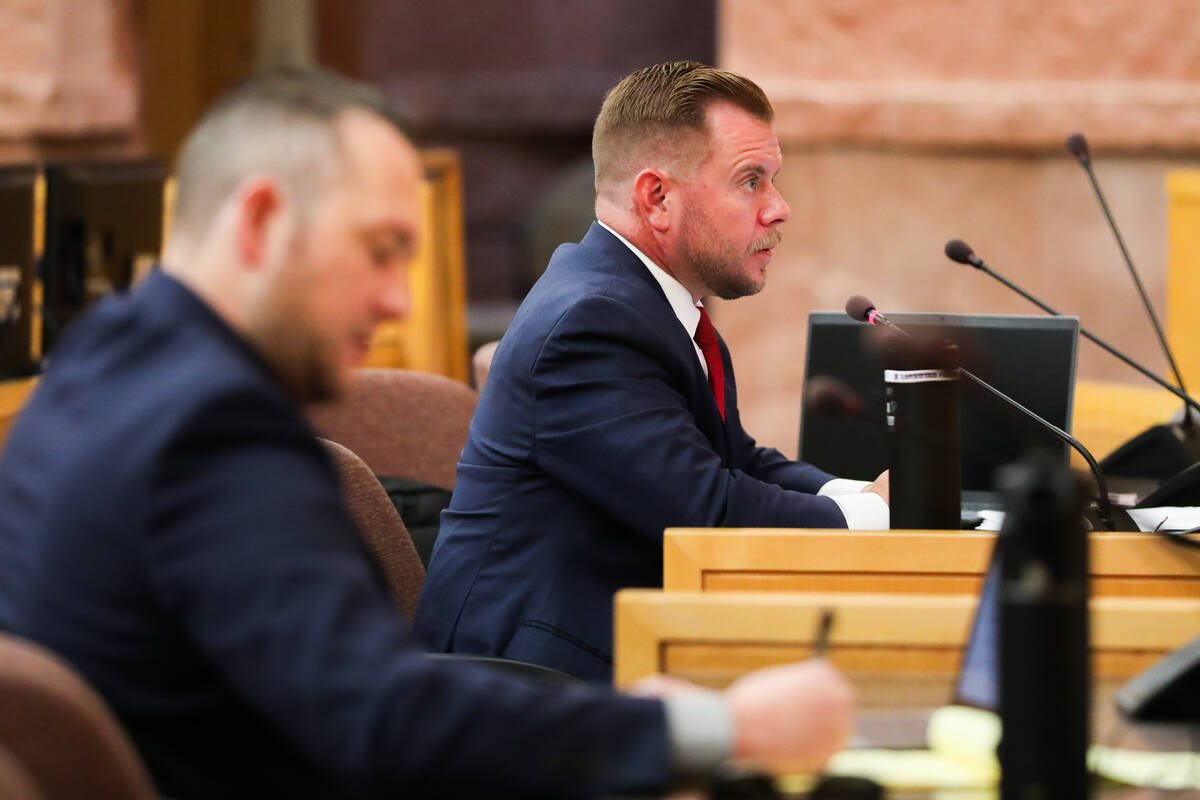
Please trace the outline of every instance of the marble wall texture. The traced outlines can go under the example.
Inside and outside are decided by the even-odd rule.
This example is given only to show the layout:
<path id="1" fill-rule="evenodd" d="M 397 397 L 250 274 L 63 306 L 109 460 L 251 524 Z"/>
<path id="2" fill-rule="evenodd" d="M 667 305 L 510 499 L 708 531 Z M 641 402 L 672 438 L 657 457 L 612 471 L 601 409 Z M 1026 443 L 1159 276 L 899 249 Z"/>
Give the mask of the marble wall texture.
<path id="1" fill-rule="evenodd" d="M 140 127 L 138 118 L 139 80 L 137 72 L 133 0 L 5 0 L 0 3 L 0 162 L 22 161 L 46 155 L 88 154 L 93 156 L 123 153 L 139 145 Z"/>
<path id="2" fill-rule="evenodd" d="M 808 310 L 842 308 L 847 296 L 861 292 L 884 310 L 1038 314 L 1036 308 L 974 270 L 948 261 L 941 252 L 947 239 L 964 238 L 991 266 L 1065 313 L 1075 313 L 1095 333 L 1166 375 L 1166 364 L 1083 170 L 1063 147 L 1067 135 L 1082 131 L 1091 143 L 1095 169 L 1152 301 L 1161 316 L 1165 311 L 1167 249 L 1165 175 L 1174 168 L 1200 168 L 1200 4 L 1187 0 L 1095 0 L 1086 4 L 1061 0 L 723 0 L 718 15 L 718 63 L 759 81 L 774 103 L 785 162 L 777 183 L 794 210 L 760 296 L 720 304 L 713 317 L 734 354 L 743 420 L 759 440 L 796 454 Z M 1148 381 L 1081 338 L 1079 376 L 1148 385 Z"/>

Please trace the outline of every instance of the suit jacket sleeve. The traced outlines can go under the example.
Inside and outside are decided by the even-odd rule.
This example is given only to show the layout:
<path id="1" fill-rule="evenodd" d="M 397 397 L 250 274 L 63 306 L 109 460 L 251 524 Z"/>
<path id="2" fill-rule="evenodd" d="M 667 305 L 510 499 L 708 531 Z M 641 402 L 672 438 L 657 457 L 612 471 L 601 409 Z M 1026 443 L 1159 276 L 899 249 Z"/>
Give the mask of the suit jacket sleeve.
<path id="1" fill-rule="evenodd" d="M 747 473 L 760 480 L 794 490 L 814 494 L 835 476 L 807 463 L 791 460 L 774 448 L 758 447 L 754 441 L 739 424 L 735 430 L 735 440 L 732 446 L 740 455 L 739 461 Z M 721 340 L 720 345 L 727 382 L 731 385 L 726 392 L 729 397 L 731 389 L 737 391 L 732 362 L 725 344 Z"/>
<path id="2" fill-rule="evenodd" d="M 661 789 L 668 777 L 670 760 L 663 707 L 659 702 L 588 691 L 553 691 L 469 665 L 432 662 L 415 646 L 345 513 L 331 465 L 312 439 L 296 436 L 296 426 L 264 431 L 258 421 L 280 416 L 281 408 L 253 395 L 224 397 L 203 410 L 164 457 L 154 487 L 154 534 L 144 553 L 151 585 L 164 610 L 180 620 L 186 637 L 222 673 L 234 689 L 311 759 L 353 786 L 400 795 L 409 789 L 433 796 L 464 796 L 484 787 L 501 794 L 572 796 Z"/>
<path id="3" fill-rule="evenodd" d="M 532 366 L 535 461 L 547 472 L 630 527 L 657 539 L 668 526 L 747 526 L 846 527 L 844 518 L 833 500 L 782 487 L 763 478 L 780 477 L 813 492 L 816 469 L 799 464 L 800 470 L 777 463 L 784 458 L 775 451 L 760 450 L 742 433 L 743 466 L 729 469 L 696 424 L 693 406 L 699 399 L 688 397 L 681 387 L 695 371 L 693 352 L 678 352 L 663 341 L 663 333 L 630 304 L 605 295 L 595 295 L 571 307 L 555 325 Z"/>

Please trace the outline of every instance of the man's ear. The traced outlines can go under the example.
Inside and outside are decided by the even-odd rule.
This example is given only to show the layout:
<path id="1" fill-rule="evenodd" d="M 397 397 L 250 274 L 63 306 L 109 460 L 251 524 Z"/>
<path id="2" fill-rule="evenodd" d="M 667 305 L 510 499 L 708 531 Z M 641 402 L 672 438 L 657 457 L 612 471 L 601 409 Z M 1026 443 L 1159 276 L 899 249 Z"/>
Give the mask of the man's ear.
<path id="1" fill-rule="evenodd" d="M 243 263 L 260 266 L 266 259 L 274 230 L 281 223 L 285 204 L 281 187 L 276 179 L 270 176 L 257 176 L 248 179 L 240 186 L 235 197 L 236 209 L 236 242 L 238 254 Z"/>
<path id="2" fill-rule="evenodd" d="M 650 225 L 653 230 L 661 232 L 668 230 L 671 226 L 673 212 L 677 201 L 673 193 L 673 186 L 669 175 L 657 169 L 645 168 L 635 177 L 633 187 L 633 199 L 636 210 Z"/>

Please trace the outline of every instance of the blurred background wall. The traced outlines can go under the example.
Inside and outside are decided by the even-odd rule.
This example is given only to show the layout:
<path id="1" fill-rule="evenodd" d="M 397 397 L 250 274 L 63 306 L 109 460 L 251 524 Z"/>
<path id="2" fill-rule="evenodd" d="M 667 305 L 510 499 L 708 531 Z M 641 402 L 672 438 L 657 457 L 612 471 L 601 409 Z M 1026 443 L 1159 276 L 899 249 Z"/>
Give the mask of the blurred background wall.
<path id="1" fill-rule="evenodd" d="M 727 0 L 719 5 L 718 62 L 759 82 L 774 102 L 784 154 L 780 188 L 794 210 L 762 294 L 722 305 L 717 323 L 735 355 L 743 417 L 757 436 L 795 453 L 808 310 L 841 308 L 849 295 L 864 293 L 882 310 L 1041 313 L 985 276 L 943 257 L 946 240 L 961 237 L 993 268 L 1065 313 L 1076 313 L 1092 332 L 1167 376 L 1165 361 L 1081 166 L 1064 150 L 1066 136 L 1083 131 L 1091 145 L 1094 167 L 1149 295 L 1160 314 L 1165 311 L 1167 234 L 1164 178 L 1169 169 L 1196 166 L 1200 145 L 1200 4 L 1188 0 L 1071 2 L 1067 0 Z M 1078 376 L 1152 385 L 1081 337 Z"/>
<path id="2" fill-rule="evenodd" d="M 911 0 L 605 0 L 461 0 L 453 3 L 395 0 L 0 0 L 0 160 L 155 153 L 168 158 L 204 106 L 237 78 L 266 63 L 321 63 L 376 84 L 408 102 L 423 146 L 454 146 L 463 162 L 470 323 L 475 344 L 497 336 L 557 242 L 578 237 L 590 219 L 589 129 L 604 91 L 632 69 L 666 59 L 695 58 L 742 72 L 762 84 L 776 106 L 786 162 L 779 183 L 793 210 L 763 294 L 719 306 L 714 315 L 734 354 L 746 424 L 760 439 L 795 454 L 808 310 L 841 307 L 849 294 L 868 294 L 882 309 L 1034 313 L 1025 302 L 941 254 L 947 238 L 964 238 L 993 266 L 1164 374 L 1166 368 L 1084 175 L 1062 146 L 1070 132 L 1087 134 L 1102 183 L 1153 301 L 1163 310 L 1166 278 L 1166 172 L 1200 163 L 1200 6 L 1192 0 L 1092 0 Z M 1134 374 L 1083 341 L 1080 376 L 1139 382 Z"/>

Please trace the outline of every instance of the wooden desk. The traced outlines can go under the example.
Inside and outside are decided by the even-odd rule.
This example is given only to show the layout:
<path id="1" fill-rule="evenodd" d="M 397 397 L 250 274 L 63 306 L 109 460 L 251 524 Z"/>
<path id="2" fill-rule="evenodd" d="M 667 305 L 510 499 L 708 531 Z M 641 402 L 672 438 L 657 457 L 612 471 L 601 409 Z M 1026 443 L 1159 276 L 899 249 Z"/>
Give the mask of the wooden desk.
<path id="1" fill-rule="evenodd" d="M 16 417 L 35 387 L 38 380 L 37 376 L 19 379 L 0 381 L 0 452 L 3 448 L 3 443 Z"/>
<path id="2" fill-rule="evenodd" d="M 920 688 L 930 682 L 943 687 L 946 676 L 956 674 L 977 598 L 963 595 L 929 595 L 676 592 L 632 589 L 619 592 L 615 599 L 614 678 L 617 687 L 626 687 L 646 676 L 662 672 L 711 686 L 722 686 L 751 669 L 808 658 L 821 613 L 826 608 L 837 609 L 830 657 L 851 679 L 887 674 L 908 681 L 908 690 L 897 693 L 895 681 L 887 682 L 887 697 L 859 697 L 862 705 L 880 708 L 933 706 L 948 701 L 943 692 L 931 697 Z M 1200 619 L 1200 597 L 1159 599 L 1104 597 L 1091 600 L 1093 672 L 1097 677 L 1124 677 L 1134 675 L 1195 635 Z"/>
<path id="3" fill-rule="evenodd" d="M 714 529 L 680 528 L 667 530 L 664 537 L 664 589 L 675 591 L 784 591 L 978 595 L 995 539 L 995 533 L 927 531 L 860 531 L 792 529 Z M 1200 555 L 1148 534 L 1094 533 L 1091 537 L 1092 594 L 1098 597 L 1200 597 Z"/>

